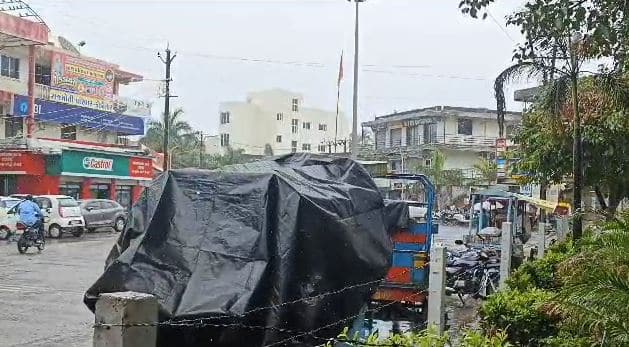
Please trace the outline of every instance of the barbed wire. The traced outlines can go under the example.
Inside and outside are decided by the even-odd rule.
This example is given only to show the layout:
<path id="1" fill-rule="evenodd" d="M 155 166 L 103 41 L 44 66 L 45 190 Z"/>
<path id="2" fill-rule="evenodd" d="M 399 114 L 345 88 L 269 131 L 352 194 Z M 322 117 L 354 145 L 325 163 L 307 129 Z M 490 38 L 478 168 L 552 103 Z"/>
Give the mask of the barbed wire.
<path id="1" fill-rule="evenodd" d="M 329 324 L 295 336 L 270 344 L 263 346 L 264 347 L 270 347 L 280 345 L 295 339 L 303 337 L 309 335 L 316 339 L 323 339 L 313 334 L 320 331 L 340 324 L 357 318 L 366 313 L 371 312 L 376 312 L 393 305 L 399 302 L 399 301 L 391 301 L 391 302 L 373 309 L 368 309 L 367 311 L 356 314 L 339 320 L 335 322 Z M 407 296 L 403 297 L 400 301 L 404 301 L 418 294 L 414 292 Z M 331 339 L 324 339 L 328 341 L 336 339 L 333 338 Z"/>

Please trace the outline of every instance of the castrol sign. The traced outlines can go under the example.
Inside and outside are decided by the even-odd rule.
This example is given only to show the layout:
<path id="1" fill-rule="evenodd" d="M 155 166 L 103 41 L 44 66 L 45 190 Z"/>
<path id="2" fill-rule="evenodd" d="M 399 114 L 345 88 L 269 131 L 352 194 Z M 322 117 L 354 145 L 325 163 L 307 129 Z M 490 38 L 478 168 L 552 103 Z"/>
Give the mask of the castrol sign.
<path id="1" fill-rule="evenodd" d="M 113 159 L 109 159 L 93 157 L 84 157 L 83 162 L 83 168 L 87 170 L 109 171 L 113 171 Z"/>

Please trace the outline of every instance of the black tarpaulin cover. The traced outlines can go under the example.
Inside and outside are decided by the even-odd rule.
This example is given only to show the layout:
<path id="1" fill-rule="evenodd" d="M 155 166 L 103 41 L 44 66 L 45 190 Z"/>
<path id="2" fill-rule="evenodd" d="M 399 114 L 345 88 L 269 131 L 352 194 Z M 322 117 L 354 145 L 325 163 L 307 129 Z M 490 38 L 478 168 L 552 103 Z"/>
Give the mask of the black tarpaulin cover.
<path id="1" fill-rule="evenodd" d="M 201 324 L 182 326 L 162 325 L 159 329 L 159 346 L 206 346 L 210 340 L 212 346 L 308 345 L 324 343 L 320 338 L 333 337 L 352 322 L 351 317 L 358 314 L 388 270 L 392 248 L 387 224 L 400 219 L 385 216 L 383 199 L 369 174 L 357 163 L 349 159 L 299 154 L 280 157 L 272 160 L 234 166 L 221 171 L 173 170 L 157 178 L 134 207 L 130 224 L 110 253 L 104 273 L 85 294 L 84 302 L 93 311 L 100 292 L 134 291 L 155 294 L 160 306 L 160 321 L 190 319 L 206 318 Z"/>

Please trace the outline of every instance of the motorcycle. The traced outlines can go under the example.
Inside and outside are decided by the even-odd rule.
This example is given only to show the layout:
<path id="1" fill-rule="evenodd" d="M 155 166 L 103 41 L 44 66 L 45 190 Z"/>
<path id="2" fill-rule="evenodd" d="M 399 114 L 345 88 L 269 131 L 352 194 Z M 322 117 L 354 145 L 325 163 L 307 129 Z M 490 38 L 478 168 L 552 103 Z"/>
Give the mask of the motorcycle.
<path id="1" fill-rule="evenodd" d="M 42 238 L 40 242 L 39 237 L 39 233 L 38 228 L 28 227 L 21 223 L 18 223 L 17 227 L 18 231 L 22 231 L 22 233 L 17 241 L 17 248 L 19 253 L 23 254 L 31 247 L 36 247 L 39 252 L 43 251 L 45 247 L 45 238 Z"/>
<path id="2" fill-rule="evenodd" d="M 464 295 L 471 295 L 472 297 L 484 299 L 497 290 L 499 279 L 499 254 L 495 249 L 471 249 L 461 252 L 451 252 L 448 256 L 446 271 L 446 291 L 448 295 L 456 294 L 464 305 Z"/>

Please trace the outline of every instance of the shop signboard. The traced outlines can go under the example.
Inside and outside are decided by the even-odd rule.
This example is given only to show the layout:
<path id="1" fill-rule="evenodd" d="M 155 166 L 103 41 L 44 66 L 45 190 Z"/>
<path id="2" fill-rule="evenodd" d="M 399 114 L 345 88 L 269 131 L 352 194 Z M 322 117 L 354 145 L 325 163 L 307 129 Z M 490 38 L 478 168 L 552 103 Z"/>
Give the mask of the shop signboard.
<path id="1" fill-rule="evenodd" d="M 86 152 L 80 151 L 64 150 L 61 157 L 60 166 L 60 175 L 72 176 L 93 177 L 121 179 L 148 180 L 152 179 L 152 162 L 151 158 L 135 157 L 131 157 L 106 153 Z"/>
<path id="2" fill-rule="evenodd" d="M 131 135 L 144 135 L 144 119 L 139 117 L 125 115 L 101 111 L 93 108 L 78 107 L 60 103 L 36 99 L 35 104 L 36 120 L 62 124 L 72 124 L 99 131 L 108 131 Z M 14 115 L 25 117 L 29 114 L 29 109 L 28 97 L 16 94 L 14 102 Z"/>
<path id="3" fill-rule="evenodd" d="M 151 117 L 151 109 L 152 105 L 147 101 L 124 97 L 116 97 L 114 103 L 114 109 L 115 113 L 143 117 Z"/>
<path id="4" fill-rule="evenodd" d="M 101 100 L 105 99 L 112 101 L 114 93 L 114 81 L 115 75 L 113 67 L 104 63 L 96 62 L 58 52 L 52 52 L 52 69 L 51 88 L 54 89 Z"/>
<path id="5" fill-rule="evenodd" d="M 9 151 L 0 151 L 0 174 L 18 174 L 41 175 L 45 173 L 45 161 L 43 156 L 27 152 Z"/>

